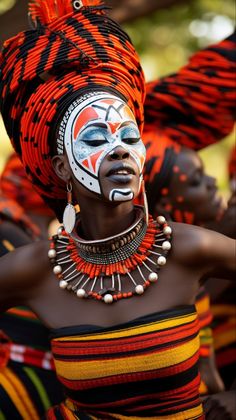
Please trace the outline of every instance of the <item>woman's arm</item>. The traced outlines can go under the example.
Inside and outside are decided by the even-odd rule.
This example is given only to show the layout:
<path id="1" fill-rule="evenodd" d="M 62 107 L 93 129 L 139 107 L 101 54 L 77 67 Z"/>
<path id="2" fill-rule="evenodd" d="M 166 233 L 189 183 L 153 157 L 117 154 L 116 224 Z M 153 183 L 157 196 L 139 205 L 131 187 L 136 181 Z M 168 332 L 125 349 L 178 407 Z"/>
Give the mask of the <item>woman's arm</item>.
<path id="1" fill-rule="evenodd" d="M 203 265 L 205 264 L 206 268 L 209 267 L 209 273 L 205 272 L 209 279 L 210 276 L 214 276 L 236 280 L 235 276 L 236 268 L 236 241 L 224 235 L 217 232 L 205 229 L 201 229 L 204 231 L 204 236 L 202 240 L 200 255 Z"/>
<path id="2" fill-rule="evenodd" d="M 25 304 L 33 297 L 44 278 L 48 270 L 48 262 L 47 255 L 48 241 L 41 241 L 39 242 L 30 244 L 19 248 L 5 255 L 0 258 L 0 311 L 4 311 L 13 306 Z"/>
<path id="3" fill-rule="evenodd" d="M 31 238 L 24 232 L 22 228 L 21 228 L 15 224 L 9 221 L 2 221 L 0 224 L 0 257 L 1 257 L 7 253 L 12 251 L 16 248 L 29 244 L 32 242 Z"/>
<path id="4" fill-rule="evenodd" d="M 203 280 L 210 277 L 216 277 L 234 280 L 236 280 L 235 271 L 236 273 L 236 244 L 235 240 L 216 232 L 196 226 L 179 223 L 172 223 L 174 229 L 173 238 L 173 251 L 177 259 L 182 265 L 189 266 L 198 271 L 199 275 Z"/>

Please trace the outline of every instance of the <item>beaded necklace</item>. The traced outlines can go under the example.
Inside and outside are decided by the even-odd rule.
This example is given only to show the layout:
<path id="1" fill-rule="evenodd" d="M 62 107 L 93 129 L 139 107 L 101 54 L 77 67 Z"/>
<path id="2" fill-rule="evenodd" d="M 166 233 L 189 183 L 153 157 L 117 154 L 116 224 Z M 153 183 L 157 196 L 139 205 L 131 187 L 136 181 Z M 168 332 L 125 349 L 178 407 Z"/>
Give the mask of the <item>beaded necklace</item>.
<path id="1" fill-rule="evenodd" d="M 73 292 L 80 298 L 92 298 L 106 303 L 110 303 L 137 295 L 142 295 L 147 288 L 158 280 L 158 272 L 161 266 L 166 265 L 166 257 L 171 247 L 171 230 L 163 216 L 158 216 L 156 220 L 149 216 L 148 226 L 144 219 L 144 214 L 141 207 L 135 206 L 136 218 L 133 224 L 126 230 L 118 235 L 100 240 L 88 241 L 81 238 L 74 232 L 70 235 L 66 233 L 62 225 L 58 230 L 58 234 L 52 237 L 48 254 L 53 266 L 53 271 L 59 281 L 59 287 Z M 128 280 L 133 288 L 124 292 L 124 285 Z M 138 280 L 134 279 L 133 272 L 136 270 Z M 76 229 L 77 231 L 80 221 L 78 220 Z"/>

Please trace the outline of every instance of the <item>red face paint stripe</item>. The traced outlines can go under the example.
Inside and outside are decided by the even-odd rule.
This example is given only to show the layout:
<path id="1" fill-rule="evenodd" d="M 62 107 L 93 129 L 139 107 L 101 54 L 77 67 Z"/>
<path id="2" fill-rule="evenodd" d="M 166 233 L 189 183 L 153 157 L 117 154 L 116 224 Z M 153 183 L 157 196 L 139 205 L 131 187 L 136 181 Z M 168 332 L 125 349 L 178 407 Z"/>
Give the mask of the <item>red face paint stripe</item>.
<path id="1" fill-rule="evenodd" d="M 79 132 L 82 127 L 85 123 L 98 118 L 97 112 L 96 111 L 93 107 L 89 107 L 82 111 L 77 118 L 75 123 L 73 136 L 74 140 L 76 140 Z"/>

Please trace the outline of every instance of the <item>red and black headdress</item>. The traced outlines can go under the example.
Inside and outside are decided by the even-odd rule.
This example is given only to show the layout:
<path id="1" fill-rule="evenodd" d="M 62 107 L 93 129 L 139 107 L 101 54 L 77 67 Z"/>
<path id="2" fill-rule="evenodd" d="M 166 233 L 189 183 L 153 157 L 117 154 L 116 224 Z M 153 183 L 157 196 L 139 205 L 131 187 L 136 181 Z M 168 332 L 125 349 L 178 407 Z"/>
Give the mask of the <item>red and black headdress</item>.
<path id="1" fill-rule="evenodd" d="M 30 0 L 29 5 L 30 20 L 35 29 L 23 32 L 5 42 L 0 59 L 1 80 L 0 85 L 0 105 L 6 129 L 16 151 L 20 156 L 28 176 L 41 196 L 51 205 L 60 219 L 65 204 L 66 194 L 65 184 L 56 175 L 52 167 L 51 158 L 55 151 L 55 133 L 57 126 L 70 104 L 76 99 L 86 93 L 99 90 L 111 92 L 125 99 L 136 117 L 141 133 L 143 124 L 143 105 L 145 93 L 145 81 L 139 59 L 133 46 L 128 36 L 119 25 L 106 15 L 104 7 L 99 0 Z"/>

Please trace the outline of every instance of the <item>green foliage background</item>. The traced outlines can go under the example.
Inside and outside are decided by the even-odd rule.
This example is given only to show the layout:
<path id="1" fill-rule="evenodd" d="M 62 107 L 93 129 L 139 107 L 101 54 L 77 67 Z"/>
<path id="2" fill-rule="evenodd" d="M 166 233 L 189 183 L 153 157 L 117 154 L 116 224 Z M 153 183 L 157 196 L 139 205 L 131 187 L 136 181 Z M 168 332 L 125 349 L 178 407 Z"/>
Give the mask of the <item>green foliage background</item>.
<path id="1" fill-rule="evenodd" d="M 140 55 L 146 76 L 148 80 L 177 71 L 180 67 L 186 63 L 190 55 L 199 49 L 204 47 L 223 38 L 232 32 L 235 21 L 235 0 L 196 0 L 191 3 L 186 2 L 175 6 L 168 9 L 160 10 L 144 18 L 136 20 L 131 23 L 124 25 L 131 37 Z M 219 186 L 223 193 L 227 195 L 228 185 L 227 168 L 227 164 L 229 152 L 236 138 L 232 134 L 226 139 L 217 145 L 210 147 L 200 153 L 204 161 L 207 171 L 217 177 Z M 0 147 L 0 169 L 11 150 L 6 134 L 0 124 L 0 134 L 1 138 Z M 0 0 L 0 13 L 4 11 L 4 7 L 10 6 L 15 0 Z"/>

